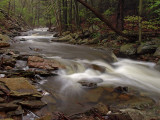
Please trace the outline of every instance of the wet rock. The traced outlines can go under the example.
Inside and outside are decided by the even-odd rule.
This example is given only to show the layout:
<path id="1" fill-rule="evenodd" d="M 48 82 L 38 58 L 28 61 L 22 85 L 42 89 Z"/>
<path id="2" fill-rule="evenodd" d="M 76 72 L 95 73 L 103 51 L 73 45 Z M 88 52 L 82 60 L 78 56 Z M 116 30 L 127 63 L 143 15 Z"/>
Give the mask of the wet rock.
<path id="1" fill-rule="evenodd" d="M 46 104 L 41 101 L 37 100 L 34 100 L 30 101 L 23 101 L 18 104 L 22 104 L 21 105 L 29 108 L 33 108 L 31 109 L 36 108 L 41 108 L 46 105 Z"/>
<path id="2" fill-rule="evenodd" d="M 25 78 L 0 78 L 0 82 L 3 82 L 8 89 L 10 90 L 9 93 L 11 96 L 18 96 L 16 97 L 23 96 L 28 96 L 28 95 L 36 97 L 41 97 L 41 94 L 38 92 L 37 91 L 35 87 L 29 83 L 27 79 Z"/>
<path id="3" fill-rule="evenodd" d="M 27 41 L 25 40 L 27 39 L 24 38 L 20 39 L 20 41 Z"/>
<path id="4" fill-rule="evenodd" d="M 0 103 L 0 111 L 9 111 L 16 110 L 18 107 L 18 105 L 13 103 L 14 102 L 9 102 L 11 103 Z"/>
<path id="5" fill-rule="evenodd" d="M 5 69 L 5 70 L 9 70 L 14 69 L 10 66 L 6 66 Z"/>
<path id="6" fill-rule="evenodd" d="M 121 113 L 125 113 L 129 115 L 131 119 L 132 120 L 146 120 L 146 116 L 142 111 L 134 109 L 123 109 L 119 111 L 123 112 Z"/>
<path id="7" fill-rule="evenodd" d="M 23 54 L 25 55 L 20 55 L 16 56 L 16 59 L 21 60 L 27 61 L 29 56 L 31 55 L 29 55 Z"/>
<path id="8" fill-rule="evenodd" d="M 90 88 L 96 88 L 98 83 L 104 82 L 103 81 L 103 80 L 99 78 L 84 78 L 79 81 L 77 82 L 80 83 L 83 87 Z"/>
<path id="9" fill-rule="evenodd" d="M 16 60 L 14 58 L 10 57 L 8 58 L 3 58 L 2 63 L 3 66 L 7 66 L 14 67 L 16 63 Z"/>
<path id="10" fill-rule="evenodd" d="M 107 120 L 132 120 L 132 119 L 128 114 L 124 113 L 115 113 L 111 114 L 105 117 L 107 117 Z"/>
<path id="11" fill-rule="evenodd" d="M 138 47 L 137 52 L 139 54 L 148 54 L 146 53 L 150 54 L 148 53 L 154 53 L 156 50 L 158 46 L 154 43 L 152 42 L 147 42 L 142 44 Z"/>
<path id="12" fill-rule="evenodd" d="M 47 115 L 45 116 L 44 116 L 40 118 L 36 119 L 37 120 L 53 120 L 51 115 Z"/>
<path id="13" fill-rule="evenodd" d="M 130 96 L 127 96 L 131 98 L 129 99 L 122 100 L 121 98 L 121 102 L 120 100 L 116 107 L 119 108 L 132 108 L 141 109 L 145 109 L 149 106 L 152 106 L 156 103 L 150 98 L 144 97 L 140 97 L 132 96 L 128 95 Z"/>
<path id="14" fill-rule="evenodd" d="M 0 48 L 5 47 L 9 47 L 11 45 L 9 43 L 5 42 L 0 42 Z"/>
<path id="15" fill-rule="evenodd" d="M 115 92 L 120 93 L 127 93 L 128 91 L 128 87 L 124 87 L 118 86 L 120 87 L 116 87 L 114 90 Z"/>
<path id="16" fill-rule="evenodd" d="M 94 64 L 93 63 L 90 67 L 95 70 L 99 71 L 103 73 L 106 71 L 105 67 L 96 65 Z"/>
<path id="17" fill-rule="evenodd" d="M 97 83 L 95 83 L 87 81 L 80 81 L 77 83 L 79 83 L 83 86 L 89 88 L 96 88 L 97 87 Z"/>
<path id="18" fill-rule="evenodd" d="M 60 68 L 66 68 L 64 66 L 59 63 L 59 62 L 54 60 L 44 59 L 40 57 L 34 56 L 29 56 L 28 59 L 28 66 L 30 67 L 43 69 L 52 70 L 56 70 Z"/>
<path id="19" fill-rule="evenodd" d="M 10 117 L 13 116 L 21 115 L 24 114 L 24 111 L 20 105 L 15 111 L 11 111 L 6 114 Z"/>
<path id="20" fill-rule="evenodd" d="M 0 82 L 0 90 L 2 93 L 3 96 L 5 92 L 5 94 L 7 94 L 11 93 L 10 92 L 8 88 L 7 88 L 3 82 Z M 2 79 L 1 77 L 0 79 Z"/>
<path id="21" fill-rule="evenodd" d="M 137 50 L 136 45 L 137 44 L 125 44 L 127 45 L 122 45 L 120 49 L 120 51 L 122 54 L 129 55 L 135 55 Z"/>
<path id="22" fill-rule="evenodd" d="M 102 115 L 106 115 L 109 111 L 109 108 L 105 105 L 102 103 L 97 104 L 94 108 L 95 109 Z"/>
<path id="23" fill-rule="evenodd" d="M 131 96 L 127 94 L 122 94 L 117 97 L 121 100 L 122 100 L 126 101 L 131 99 Z"/>

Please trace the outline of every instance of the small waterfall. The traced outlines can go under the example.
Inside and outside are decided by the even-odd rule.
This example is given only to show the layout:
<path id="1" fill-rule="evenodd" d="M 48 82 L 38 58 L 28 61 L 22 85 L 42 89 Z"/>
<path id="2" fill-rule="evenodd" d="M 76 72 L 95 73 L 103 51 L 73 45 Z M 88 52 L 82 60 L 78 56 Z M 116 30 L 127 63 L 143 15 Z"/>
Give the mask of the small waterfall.
<path id="1" fill-rule="evenodd" d="M 57 60 L 59 61 L 66 66 L 66 70 L 61 70 L 59 71 L 61 82 L 62 80 L 65 84 L 66 85 L 62 87 L 62 91 L 69 91 L 66 89 L 72 89 L 72 92 L 77 91 L 77 89 L 82 89 L 82 87 L 80 87 L 79 81 L 93 82 L 97 84 L 99 86 L 104 86 L 108 85 L 113 86 L 120 86 L 120 85 L 124 86 L 128 86 L 147 91 L 151 92 L 160 93 L 160 73 L 156 70 L 154 69 L 155 65 L 154 63 L 137 61 L 126 59 L 119 59 L 118 62 L 115 62 L 111 64 L 101 60 L 92 61 L 86 60 L 66 60 L 61 58 L 61 59 Z M 91 66 L 95 65 L 98 66 L 98 69 L 95 69 Z M 101 72 L 101 68 L 106 70 Z"/>

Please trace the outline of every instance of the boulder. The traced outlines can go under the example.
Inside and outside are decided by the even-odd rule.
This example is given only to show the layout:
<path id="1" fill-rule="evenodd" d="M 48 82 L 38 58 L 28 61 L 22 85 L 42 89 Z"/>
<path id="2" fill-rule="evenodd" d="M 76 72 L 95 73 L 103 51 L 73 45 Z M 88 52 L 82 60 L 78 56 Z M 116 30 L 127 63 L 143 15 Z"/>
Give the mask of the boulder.
<path id="1" fill-rule="evenodd" d="M 30 84 L 26 78 L 0 78 L 0 82 L 4 83 L 5 85 L 9 90 L 9 94 L 12 96 L 20 97 L 21 96 L 28 96 L 28 95 L 36 97 L 41 97 L 41 95 L 36 89 L 33 85 Z"/>
<path id="2" fill-rule="evenodd" d="M 122 54 L 129 55 L 135 55 L 137 50 L 136 45 L 137 44 L 125 44 L 127 45 L 122 45 L 120 49 L 120 51 Z"/>
<path id="3" fill-rule="evenodd" d="M 159 46 L 156 50 L 156 53 L 155 51 L 154 56 L 160 56 L 160 48 Z"/>
<path id="4" fill-rule="evenodd" d="M 151 54 L 155 52 L 158 46 L 154 43 L 152 42 L 145 42 L 147 43 L 143 43 L 138 47 L 137 52 L 139 54 Z"/>
<path id="5" fill-rule="evenodd" d="M 44 59 L 40 57 L 34 56 L 29 56 L 28 59 L 28 66 L 33 68 L 37 68 L 49 70 L 56 70 L 60 68 L 65 68 L 65 66 L 61 65 L 58 61 L 54 60 Z"/>

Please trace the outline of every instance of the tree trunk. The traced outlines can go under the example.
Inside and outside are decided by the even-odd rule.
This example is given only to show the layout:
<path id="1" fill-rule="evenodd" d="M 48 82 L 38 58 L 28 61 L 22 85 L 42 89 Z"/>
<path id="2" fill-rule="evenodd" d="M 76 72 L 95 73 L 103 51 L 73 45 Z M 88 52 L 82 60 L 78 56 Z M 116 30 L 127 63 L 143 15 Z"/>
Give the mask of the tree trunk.
<path id="1" fill-rule="evenodd" d="M 66 31 L 68 26 L 67 19 L 67 0 L 63 0 L 63 18 L 64 28 Z"/>
<path id="2" fill-rule="evenodd" d="M 142 40 L 142 6 L 143 0 L 139 0 L 139 42 L 143 41 Z"/>
<path id="3" fill-rule="evenodd" d="M 117 29 L 106 19 L 104 15 L 103 15 L 93 8 L 87 4 L 82 0 L 76 0 L 79 2 L 89 9 L 91 11 L 102 21 L 112 30 L 119 35 L 123 37 L 127 38 L 131 40 L 135 40 L 136 38 L 136 36 L 132 36 L 127 34 L 125 34 Z"/>
<path id="4" fill-rule="evenodd" d="M 124 8 L 124 0 L 119 0 L 117 10 L 117 21 L 116 28 L 122 31 L 124 30 L 124 12 L 123 14 Z"/>
<path id="5" fill-rule="evenodd" d="M 69 17 L 69 22 L 71 30 L 72 32 L 72 4 L 73 4 L 72 0 L 70 0 L 70 4 Z"/>
<path id="6" fill-rule="evenodd" d="M 74 3 L 75 11 L 75 20 L 78 30 L 80 27 L 80 22 L 79 13 L 79 9 L 77 0 L 74 0 L 75 5 Z"/>
<path id="7" fill-rule="evenodd" d="M 8 3 L 8 16 L 10 16 L 10 12 L 11 4 L 11 0 L 9 0 Z"/>

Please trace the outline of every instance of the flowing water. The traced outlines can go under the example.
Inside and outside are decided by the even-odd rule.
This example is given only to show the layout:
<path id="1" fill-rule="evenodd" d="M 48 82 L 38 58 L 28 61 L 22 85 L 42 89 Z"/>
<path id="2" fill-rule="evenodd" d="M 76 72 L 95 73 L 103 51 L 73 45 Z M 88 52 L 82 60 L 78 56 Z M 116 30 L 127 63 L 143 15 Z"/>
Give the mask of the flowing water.
<path id="1" fill-rule="evenodd" d="M 41 55 L 45 58 L 57 60 L 62 64 L 66 66 L 66 69 L 61 69 L 56 72 L 60 75 L 44 78 L 41 77 L 41 81 L 39 81 L 40 86 L 45 90 L 46 90 L 48 94 L 46 94 L 43 100 L 48 103 L 47 110 L 52 111 L 60 110 L 67 114 L 80 112 L 84 111 L 93 105 L 99 102 L 103 102 L 107 104 L 116 104 L 116 102 L 122 102 L 118 99 L 112 89 L 118 86 L 129 87 L 129 90 L 137 96 L 149 96 L 158 102 L 160 95 L 160 72 L 155 69 L 155 63 L 138 61 L 117 58 L 108 50 L 95 49 L 83 46 L 71 45 L 63 43 L 57 43 L 51 41 L 53 38 L 51 33 L 47 32 L 47 28 L 42 28 L 40 29 L 35 29 L 24 33 L 20 36 L 17 37 L 13 40 L 15 41 L 11 47 L 13 49 L 19 51 L 23 54 Z M 88 84 L 92 86 L 90 86 L 82 85 L 82 83 Z M 36 51 L 33 49 L 38 49 Z"/>

